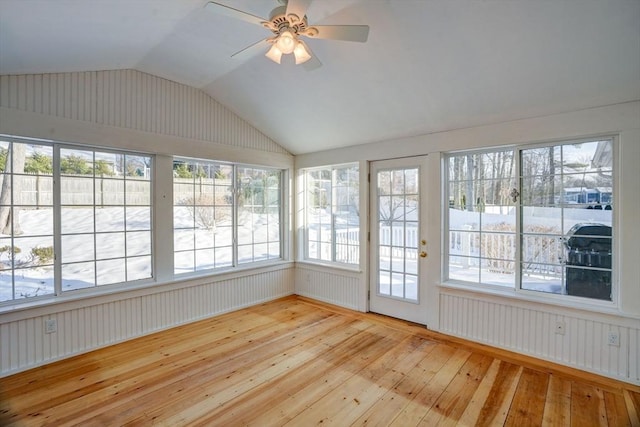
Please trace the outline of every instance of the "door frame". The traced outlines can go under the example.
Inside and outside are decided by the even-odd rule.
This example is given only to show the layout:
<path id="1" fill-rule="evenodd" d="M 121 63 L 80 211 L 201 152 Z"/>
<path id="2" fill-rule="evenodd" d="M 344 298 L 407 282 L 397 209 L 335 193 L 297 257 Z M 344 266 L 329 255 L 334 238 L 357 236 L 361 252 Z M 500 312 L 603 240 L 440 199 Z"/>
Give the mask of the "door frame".
<path id="1" fill-rule="evenodd" d="M 373 161 L 369 163 L 370 182 L 368 191 L 369 205 L 369 259 L 367 288 L 369 299 L 369 311 L 425 325 L 432 316 L 429 313 L 429 296 L 427 280 L 430 267 L 427 261 L 429 248 L 440 246 L 428 244 L 428 230 L 434 227 L 428 227 L 428 220 L 430 213 L 429 205 L 426 201 L 429 195 L 428 178 L 434 175 L 429 173 L 430 166 L 427 155 Z M 418 301 L 415 302 L 378 294 L 379 267 L 378 256 L 379 239 L 378 232 L 378 205 L 377 172 L 392 169 L 411 168 L 418 167 L 418 188 L 419 194 L 418 205 L 419 209 L 418 242 L 416 251 L 418 288 Z M 417 254 L 421 251 L 427 252 L 427 258 L 420 258 Z M 422 240 L 427 242 L 422 244 Z"/>

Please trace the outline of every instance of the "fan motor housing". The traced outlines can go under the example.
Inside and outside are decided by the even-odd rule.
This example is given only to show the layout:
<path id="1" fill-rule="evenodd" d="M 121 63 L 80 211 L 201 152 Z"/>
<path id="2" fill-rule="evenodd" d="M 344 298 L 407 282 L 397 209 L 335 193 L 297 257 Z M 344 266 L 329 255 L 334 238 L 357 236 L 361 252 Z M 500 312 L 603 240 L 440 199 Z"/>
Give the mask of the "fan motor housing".
<path id="1" fill-rule="evenodd" d="M 307 17 L 305 16 L 301 18 L 293 14 L 286 15 L 286 6 L 279 6 L 272 10 L 269 17 L 270 22 L 265 22 L 262 24 L 276 35 L 279 35 L 284 29 L 288 29 L 298 35 L 306 32 L 308 28 Z"/>

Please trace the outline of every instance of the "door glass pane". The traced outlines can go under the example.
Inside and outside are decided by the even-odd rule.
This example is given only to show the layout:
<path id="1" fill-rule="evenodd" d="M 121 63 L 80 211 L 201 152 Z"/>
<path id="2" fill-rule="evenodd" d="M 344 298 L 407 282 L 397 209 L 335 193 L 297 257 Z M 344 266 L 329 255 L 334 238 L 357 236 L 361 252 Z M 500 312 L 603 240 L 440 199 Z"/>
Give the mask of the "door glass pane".
<path id="1" fill-rule="evenodd" d="M 377 216 L 379 236 L 378 289 L 378 295 L 411 301 L 418 301 L 417 263 L 418 259 L 418 221 L 419 215 L 418 184 L 418 168 L 379 171 L 377 177 L 378 189 L 377 193 L 378 209 Z"/>

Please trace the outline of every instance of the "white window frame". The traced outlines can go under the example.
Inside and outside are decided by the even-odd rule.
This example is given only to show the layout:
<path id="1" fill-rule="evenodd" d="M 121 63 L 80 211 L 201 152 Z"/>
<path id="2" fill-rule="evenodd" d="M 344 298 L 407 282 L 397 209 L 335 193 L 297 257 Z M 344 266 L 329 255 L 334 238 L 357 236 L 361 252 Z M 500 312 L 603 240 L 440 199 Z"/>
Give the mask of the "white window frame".
<path id="1" fill-rule="evenodd" d="M 442 157 L 443 178 L 442 189 L 442 240 L 443 244 L 442 271 L 442 286 L 469 290 L 503 296 L 511 296 L 527 300 L 588 309 L 603 310 L 615 309 L 619 304 L 620 284 L 618 280 L 620 270 L 618 261 L 619 257 L 618 218 L 620 207 L 618 195 L 619 165 L 618 155 L 619 149 L 619 143 L 617 135 L 606 135 L 574 140 L 557 140 L 532 144 L 523 144 L 494 147 L 490 149 L 472 150 L 466 150 L 444 153 Z M 502 286 L 476 282 L 455 280 L 449 278 L 449 199 L 449 158 L 460 155 L 488 153 L 507 150 L 513 150 L 514 162 L 514 177 L 519 190 L 521 189 L 521 163 L 520 154 L 522 150 L 555 146 L 593 142 L 597 141 L 611 141 L 612 149 L 612 197 L 616 205 L 612 212 L 612 246 L 613 256 L 611 262 L 611 301 L 607 300 L 523 289 L 521 282 L 522 241 L 521 240 L 522 218 L 521 203 L 515 203 L 516 240 L 515 281 L 513 287 Z"/>
<path id="2" fill-rule="evenodd" d="M 232 172 L 230 180 L 232 185 L 231 226 L 232 242 L 230 246 L 231 254 L 231 259 L 229 263 L 222 266 L 198 270 L 195 259 L 196 246 L 191 250 L 173 250 L 173 259 L 175 263 L 176 253 L 180 252 L 185 253 L 194 251 L 194 267 L 191 271 L 177 272 L 174 264 L 172 275 L 178 278 L 206 274 L 211 274 L 252 267 L 274 264 L 285 260 L 285 196 L 285 186 L 286 170 L 281 168 L 251 165 L 240 163 L 231 163 L 208 159 L 199 159 L 180 156 L 174 156 L 172 163 L 179 162 L 190 163 L 200 163 L 214 165 L 223 165 L 231 168 Z M 239 195 L 243 188 L 239 178 L 239 169 L 249 169 L 279 172 L 278 219 L 278 240 L 256 243 L 247 246 L 253 247 L 257 244 L 278 245 L 278 256 L 249 260 L 240 259 L 239 252 L 239 240 L 238 236 L 239 222 L 238 218 L 240 209 L 239 202 Z M 171 204 L 176 207 L 175 200 Z M 174 223 L 174 232 L 177 230 Z"/>
<path id="3" fill-rule="evenodd" d="M 309 251 L 310 239 L 309 226 L 310 228 L 309 214 L 310 210 L 308 186 L 309 182 L 309 174 L 318 171 L 329 171 L 331 176 L 330 190 L 328 192 L 332 194 L 334 191 L 336 171 L 340 169 L 351 168 L 356 168 L 355 174 L 358 180 L 358 186 L 356 206 L 361 210 L 361 191 L 362 191 L 360 179 L 361 175 L 361 164 L 357 162 L 350 163 L 335 164 L 305 168 L 301 170 L 302 178 L 301 180 L 302 186 L 303 221 L 304 225 L 302 246 L 303 246 L 302 254 L 305 262 L 337 266 L 341 268 L 354 269 L 358 268 L 362 261 L 361 240 L 360 235 L 362 226 L 362 220 L 360 216 L 357 224 L 353 224 L 353 228 L 358 228 L 358 235 L 357 244 L 347 244 L 351 252 L 356 253 L 358 257 L 352 262 L 347 262 L 336 260 L 336 246 L 338 243 L 333 237 L 330 244 L 331 259 L 312 258 Z M 335 213 L 337 205 L 333 196 L 330 196 L 330 206 L 332 217 L 330 223 L 331 235 L 335 237 Z"/>
<path id="4" fill-rule="evenodd" d="M 154 210 L 154 182 L 153 178 L 154 156 L 150 154 L 125 150 L 115 149 L 22 137 L 7 137 L 1 139 L 10 143 L 29 144 L 50 147 L 52 154 L 52 202 L 50 206 L 52 210 L 52 233 L 54 253 L 53 268 L 53 292 L 32 297 L 16 298 L 0 301 L 0 306 L 18 304 L 65 295 L 79 295 L 105 292 L 103 290 L 128 289 L 133 285 L 151 283 L 155 280 L 154 255 L 154 226 L 153 222 Z M 95 186 L 96 175 L 77 175 L 78 178 L 91 179 L 93 190 L 93 230 L 81 234 L 93 236 L 94 254 L 83 262 L 96 264 L 100 262 L 119 259 L 123 260 L 125 264 L 125 280 L 111 283 L 98 284 L 98 272 L 94 269 L 94 283 L 89 286 L 67 289 L 63 289 L 63 266 L 76 264 L 72 262 L 65 262 L 62 241 L 63 236 L 62 211 L 64 205 L 61 199 L 62 183 L 63 178 L 75 176 L 62 173 L 60 168 L 61 160 L 61 150 L 85 151 L 95 153 L 115 154 L 124 156 L 139 157 L 145 157 L 150 159 L 148 205 L 134 205 L 149 208 L 149 229 L 129 230 L 124 219 L 124 227 L 119 233 L 123 234 L 125 247 L 127 247 L 127 237 L 130 232 L 138 233 L 145 232 L 149 234 L 148 254 L 141 255 L 149 258 L 149 275 L 144 277 L 131 280 L 127 280 L 128 263 L 130 259 L 139 258 L 140 255 L 127 256 L 126 249 L 122 257 L 114 257 L 100 258 L 95 250 L 97 236 L 112 233 L 108 231 L 98 231 L 96 225 L 96 209 Z M 126 215 L 126 206 L 135 206 L 126 202 L 126 175 L 122 177 L 123 192 L 123 204 L 113 204 L 108 206 L 122 207 Z M 63 235 L 70 236 L 76 233 L 70 232 Z M 15 206 L 12 198 L 11 206 Z"/>

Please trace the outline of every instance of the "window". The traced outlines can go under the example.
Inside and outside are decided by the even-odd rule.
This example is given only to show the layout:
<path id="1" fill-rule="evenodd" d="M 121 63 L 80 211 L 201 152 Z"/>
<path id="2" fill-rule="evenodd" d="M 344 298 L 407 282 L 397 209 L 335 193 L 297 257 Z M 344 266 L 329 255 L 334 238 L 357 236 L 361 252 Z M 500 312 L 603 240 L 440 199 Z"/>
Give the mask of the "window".
<path id="1" fill-rule="evenodd" d="M 446 264 L 448 280 L 484 285 L 515 288 L 522 290 L 612 301 L 613 214 L 613 139 L 601 139 L 478 153 L 457 153 L 446 156 L 448 209 L 446 217 L 448 225 Z"/>
<path id="2" fill-rule="evenodd" d="M 281 258 L 281 179 L 282 173 L 278 170 L 272 170 L 247 167 L 238 167 L 237 177 L 238 193 L 237 207 L 238 217 L 237 237 L 238 245 L 238 264 Z"/>
<path id="3" fill-rule="evenodd" d="M 281 258 L 282 229 L 281 224 L 282 170 L 233 165 L 204 160 L 186 159 L 174 159 L 174 274 L 180 274 L 235 266 L 242 264 Z"/>
<path id="4" fill-rule="evenodd" d="M 62 144 L 10 139 L 0 141 L 0 178 L 2 182 L 0 193 L 0 302 L 61 293 L 67 291 L 152 278 L 151 228 L 151 157 L 137 154 L 74 147 Z"/>
<path id="5" fill-rule="evenodd" d="M 357 164 L 330 166 L 305 170 L 303 173 L 306 203 L 305 208 L 305 258 L 311 260 L 334 262 L 349 264 L 359 264 L 359 169 Z"/>

